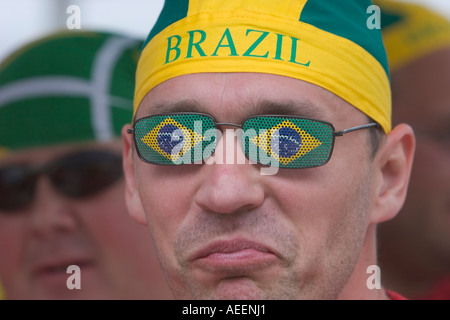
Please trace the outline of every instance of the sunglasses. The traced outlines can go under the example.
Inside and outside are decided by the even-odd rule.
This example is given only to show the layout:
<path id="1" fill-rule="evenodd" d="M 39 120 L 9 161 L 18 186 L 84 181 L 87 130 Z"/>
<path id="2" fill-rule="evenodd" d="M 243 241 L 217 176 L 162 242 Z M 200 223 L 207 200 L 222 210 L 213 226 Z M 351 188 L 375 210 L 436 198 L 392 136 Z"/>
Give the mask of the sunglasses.
<path id="1" fill-rule="evenodd" d="M 329 160 L 333 150 L 335 138 L 354 131 L 368 128 L 379 127 L 378 123 L 370 123 L 340 131 L 336 131 L 331 123 L 318 120 L 293 116 L 275 115 L 260 115 L 247 118 L 242 124 L 224 123 L 219 123 L 211 115 L 200 113 L 173 113 L 167 114 L 154 115 L 138 119 L 128 133 L 133 135 L 138 156 L 143 162 L 159 165 L 200 164 L 214 154 L 217 143 L 220 139 L 221 133 L 217 128 L 221 126 L 232 126 L 241 129 L 239 135 L 245 156 L 252 162 L 264 165 L 277 163 L 280 168 L 309 168 L 325 165 Z"/>
<path id="2" fill-rule="evenodd" d="M 24 208 L 32 203 L 37 181 L 41 175 L 46 175 L 50 180 L 54 187 L 65 196 L 76 199 L 92 196 L 108 187 L 122 177 L 123 173 L 121 156 L 112 152 L 96 150 L 89 150 L 66 155 L 50 162 L 41 167 L 35 167 L 28 165 L 13 165 L 0 168 L 0 210 L 8 212 Z"/>

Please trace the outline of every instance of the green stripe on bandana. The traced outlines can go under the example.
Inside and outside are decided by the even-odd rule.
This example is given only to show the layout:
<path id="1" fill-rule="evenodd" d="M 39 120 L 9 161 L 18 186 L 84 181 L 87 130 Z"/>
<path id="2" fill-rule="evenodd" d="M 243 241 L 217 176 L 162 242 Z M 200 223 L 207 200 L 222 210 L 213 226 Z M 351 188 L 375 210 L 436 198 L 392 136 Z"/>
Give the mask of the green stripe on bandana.
<path id="1" fill-rule="evenodd" d="M 276 0 L 165 0 L 165 5 L 154 28 L 150 32 L 139 61 L 136 73 L 136 87 L 134 99 L 134 121 L 141 102 L 150 90 L 169 79 L 187 74 L 214 72 L 245 72 L 275 74 L 305 81 L 321 87 L 337 95 L 379 123 L 387 134 L 391 129 L 391 96 L 387 58 L 380 30 L 368 28 L 371 0 Z"/>
<path id="2" fill-rule="evenodd" d="M 0 65 L 0 149 L 14 150 L 72 142 L 93 141 L 107 141 L 120 136 L 123 125 L 129 122 L 132 114 L 135 69 L 139 58 L 142 41 L 127 37 L 108 33 L 71 31 L 54 34 L 31 43 L 16 51 Z"/>
<path id="3" fill-rule="evenodd" d="M 150 40 L 157 34 L 159 33 L 168 26 L 173 23 L 186 17 L 188 12 L 189 0 L 175 0 L 171 2 L 165 2 L 161 12 L 159 18 L 156 22 L 147 38 L 147 39 L 143 45 L 144 48 Z"/>
<path id="4" fill-rule="evenodd" d="M 382 43 L 382 37 L 380 32 L 375 32 L 371 29 L 362 26 L 367 26 L 368 15 L 367 10 L 372 4 L 370 0 L 363 0 L 351 1 L 353 0 L 340 1 L 308 0 L 304 8 L 300 20 L 315 26 L 321 29 L 341 37 L 346 38 L 359 45 L 374 56 L 383 67 L 386 73 L 389 74 L 389 69 L 385 49 L 380 43 Z M 336 23 L 338 21 L 341 23 Z"/>
<path id="5" fill-rule="evenodd" d="M 391 73 L 415 61 L 420 58 L 444 48 L 450 47 L 450 22 L 447 17 L 426 7 L 419 4 L 407 3 L 402 1 L 382 0 L 374 0 L 374 3 L 380 7 L 382 13 L 381 18 L 383 37 L 388 57 Z"/>

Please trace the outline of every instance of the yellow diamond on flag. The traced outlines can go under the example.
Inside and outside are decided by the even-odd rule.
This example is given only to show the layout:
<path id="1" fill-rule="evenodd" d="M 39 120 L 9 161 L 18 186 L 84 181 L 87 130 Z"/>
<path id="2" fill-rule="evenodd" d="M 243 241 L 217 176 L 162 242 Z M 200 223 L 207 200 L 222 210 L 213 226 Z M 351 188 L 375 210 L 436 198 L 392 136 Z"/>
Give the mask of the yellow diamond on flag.
<path id="1" fill-rule="evenodd" d="M 250 139 L 249 140 L 272 157 L 276 159 L 281 163 L 285 165 L 297 159 L 311 151 L 323 143 L 300 128 L 289 120 L 285 120 L 277 125 Z"/>
<path id="2" fill-rule="evenodd" d="M 172 118 L 168 117 L 153 129 L 140 140 L 151 148 L 171 161 L 175 161 L 193 148 L 196 144 L 201 143 L 203 138 L 202 135 L 195 132 L 181 124 Z"/>

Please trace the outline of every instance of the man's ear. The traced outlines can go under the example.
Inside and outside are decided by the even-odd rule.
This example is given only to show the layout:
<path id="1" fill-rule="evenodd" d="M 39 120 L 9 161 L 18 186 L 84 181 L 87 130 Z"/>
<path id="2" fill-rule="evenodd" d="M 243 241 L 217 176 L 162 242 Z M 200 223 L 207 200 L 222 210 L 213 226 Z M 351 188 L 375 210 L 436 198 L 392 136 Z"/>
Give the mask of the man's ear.
<path id="1" fill-rule="evenodd" d="M 375 196 L 374 209 L 371 216 L 371 222 L 377 224 L 394 218 L 404 204 L 408 188 L 415 150 L 415 138 L 412 128 L 406 124 L 399 124 L 387 135 L 385 140 L 381 145 L 375 157 L 374 165 L 375 175 Z"/>
<path id="2" fill-rule="evenodd" d="M 142 224 L 147 225 L 146 217 L 143 208 L 139 195 L 136 182 L 135 176 L 135 172 L 133 150 L 133 135 L 128 133 L 127 130 L 131 128 L 131 125 L 127 124 L 122 128 L 123 154 L 123 166 L 125 182 L 125 198 L 128 211 L 131 216 L 137 221 Z"/>

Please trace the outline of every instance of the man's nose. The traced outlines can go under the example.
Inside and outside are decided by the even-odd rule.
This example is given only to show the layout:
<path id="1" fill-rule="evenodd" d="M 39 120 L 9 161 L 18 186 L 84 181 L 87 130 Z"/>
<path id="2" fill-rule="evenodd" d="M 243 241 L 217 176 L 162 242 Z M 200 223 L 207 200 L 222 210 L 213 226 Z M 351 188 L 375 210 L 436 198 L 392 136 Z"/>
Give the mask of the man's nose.
<path id="1" fill-rule="evenodd" d="M 76 228 L 77 223 L 72 200 L 67 198 L 56 189 L 47 177 L 39 177 L 37 182 L 33 201 L 30 207 L 31 213 L 31 227 L 36 234 L 42 236 L 49 235 L 54 232 L 62 232 L 71 230 Z"/>
<path id="2" fill-rule="evenodd" d="M 239 134 L 233 135 L 229 133 L 232 131 L 225 131 L 222 137 L 218 140 L 214 155 L 204 164 L 201 173 L 203 175 L 202 184 L 197 192 L 195 200 L 200 207 L 208 212 L 225 213 L 234 213 L 252 209 L 258 207 L 263 203 L 265 196 L 259 166 L 250 164 L 246 158 L 239 140 Z"/>

